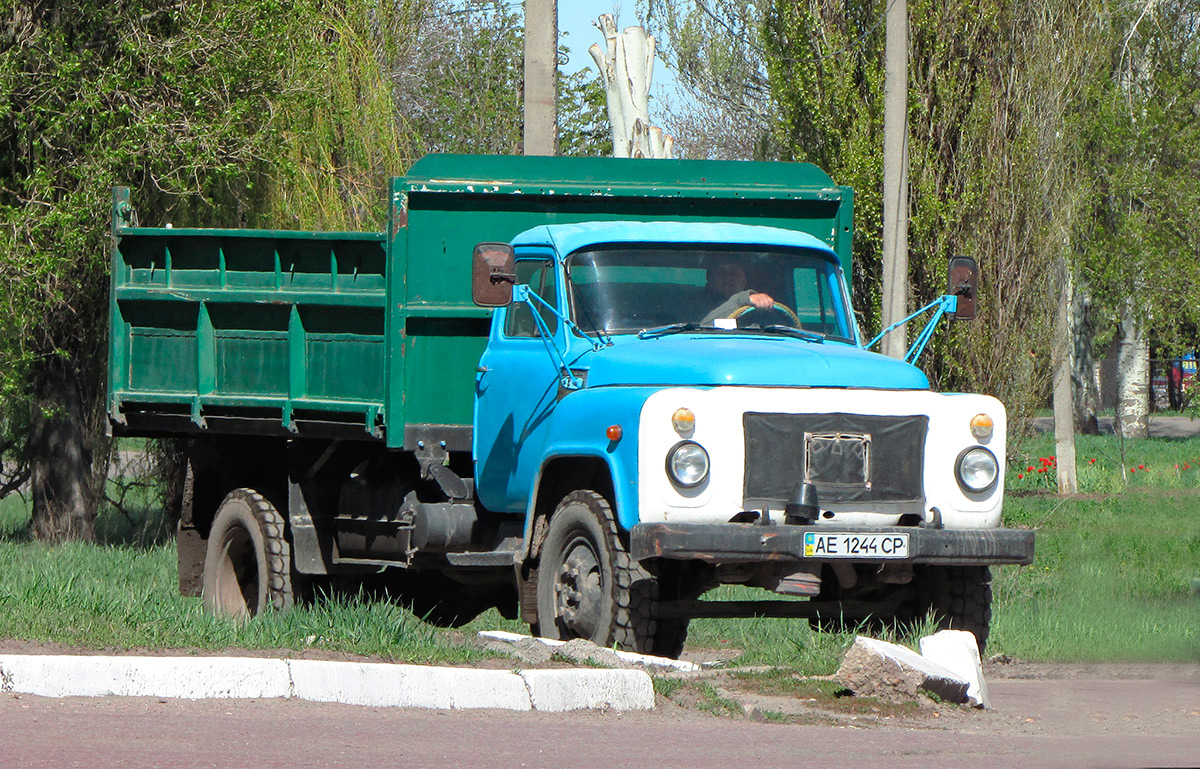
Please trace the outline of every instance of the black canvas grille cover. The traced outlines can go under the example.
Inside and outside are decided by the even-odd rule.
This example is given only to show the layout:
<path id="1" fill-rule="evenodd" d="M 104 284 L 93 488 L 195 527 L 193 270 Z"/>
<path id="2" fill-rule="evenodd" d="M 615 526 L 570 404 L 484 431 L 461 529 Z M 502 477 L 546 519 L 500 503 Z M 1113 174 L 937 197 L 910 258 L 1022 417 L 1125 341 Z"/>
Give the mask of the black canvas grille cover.
<path id="1" fill-rule="evenodd" d="M 748 413 L 744 415 L 745 454 L 746 458 L 744 497 L 748 506 L 783 505 L 792 500 L 805 478 L 814 483 L 821 503 L 872 502 L 898 503 L 923 501 L 923 463 L 928 416 L 873 416 L 837 413 L 823 414 Z"/>

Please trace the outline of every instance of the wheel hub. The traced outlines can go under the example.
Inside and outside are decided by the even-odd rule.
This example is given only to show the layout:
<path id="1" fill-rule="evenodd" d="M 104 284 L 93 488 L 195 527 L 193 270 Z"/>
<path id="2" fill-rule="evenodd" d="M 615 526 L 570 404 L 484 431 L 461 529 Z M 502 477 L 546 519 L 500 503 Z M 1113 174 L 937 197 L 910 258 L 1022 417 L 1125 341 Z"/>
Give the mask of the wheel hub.
<path id="1" fill-rule="evenodd" d="M 593 638 L 596 632 L 603 598 L 600 561 L 588 542 L 578 539 L 568 545 L 564 559 L 557 575 L 555 587 L 555 609 L 561 624 L 576 637 Z"/>

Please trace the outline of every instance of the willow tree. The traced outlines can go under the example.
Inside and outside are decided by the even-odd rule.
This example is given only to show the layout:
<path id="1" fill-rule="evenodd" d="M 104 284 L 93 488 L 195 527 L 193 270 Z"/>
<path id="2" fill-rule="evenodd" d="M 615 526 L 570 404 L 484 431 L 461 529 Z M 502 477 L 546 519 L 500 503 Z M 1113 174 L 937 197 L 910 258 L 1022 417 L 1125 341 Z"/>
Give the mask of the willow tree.
<path id="1" fill-rule="evenodd" d="M 392 86 L 386 67 L 399 57 L 380 40 L 405 39 L 401 28 L 412 3 L 237 0 L 219 3 L 137 0 L 115 4 L 93 0 L 30 3 L 7 0 L 0 30 L 0 266 L 0 389 L 4 494 L 31 483 L 35 535 L 41 539 L 90 538 L 111 448 L 103 436 L 109 190 L 119 183 L 135 187 L 142 222 L 188 225 L 348 225 L 381 220 L 384 171 L 399 165 L 398 128 L 388 108 Z"/>

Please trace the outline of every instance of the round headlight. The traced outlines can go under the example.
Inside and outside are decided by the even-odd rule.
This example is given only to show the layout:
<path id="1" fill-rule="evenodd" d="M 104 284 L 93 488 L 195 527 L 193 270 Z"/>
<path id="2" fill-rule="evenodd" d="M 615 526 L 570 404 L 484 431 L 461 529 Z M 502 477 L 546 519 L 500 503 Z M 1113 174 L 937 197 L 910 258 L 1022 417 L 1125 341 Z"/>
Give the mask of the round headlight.
<path id="1" fill-rule="evenodd" d="M 709 471 L 709 457 L 705 449 L 698 444 L 691 441 L 682 441 L 674 446 L 667 454 L 666 467 L 668 474 L 677 485 L 685 487 L 694 487 L 705 480 Z"/>
<path id="2" fill-rule="evenodd" d="M 959 454 L 956 466 L 957 479 L 961 487 L 966 491 L 973 493 L 979 493 L 987 491 L 993 487 L 997 480 L 999 468 L 998 463 L 992 452 L 985 448 L 976 446 L 968 449 Z"/>

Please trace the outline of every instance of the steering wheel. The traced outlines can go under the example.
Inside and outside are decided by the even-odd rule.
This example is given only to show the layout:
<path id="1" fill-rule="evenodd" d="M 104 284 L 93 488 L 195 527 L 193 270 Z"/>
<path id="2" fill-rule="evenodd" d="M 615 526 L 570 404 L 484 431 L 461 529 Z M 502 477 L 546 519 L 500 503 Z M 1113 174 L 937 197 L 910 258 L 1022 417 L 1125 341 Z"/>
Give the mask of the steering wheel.
<path id="1" fill-rule="evenodd" d="M 779 302 L 775 302 L 772 308 L 761 309 L 749 304 L 737 308 L 726 317 L 732 319 L 737 319 L 748 313 L 758 311 L 767 312 L 778 311 L 789 319 L 794 327 L 800 328 L 801 323 L 796 312 L 787 306 Z"/>

